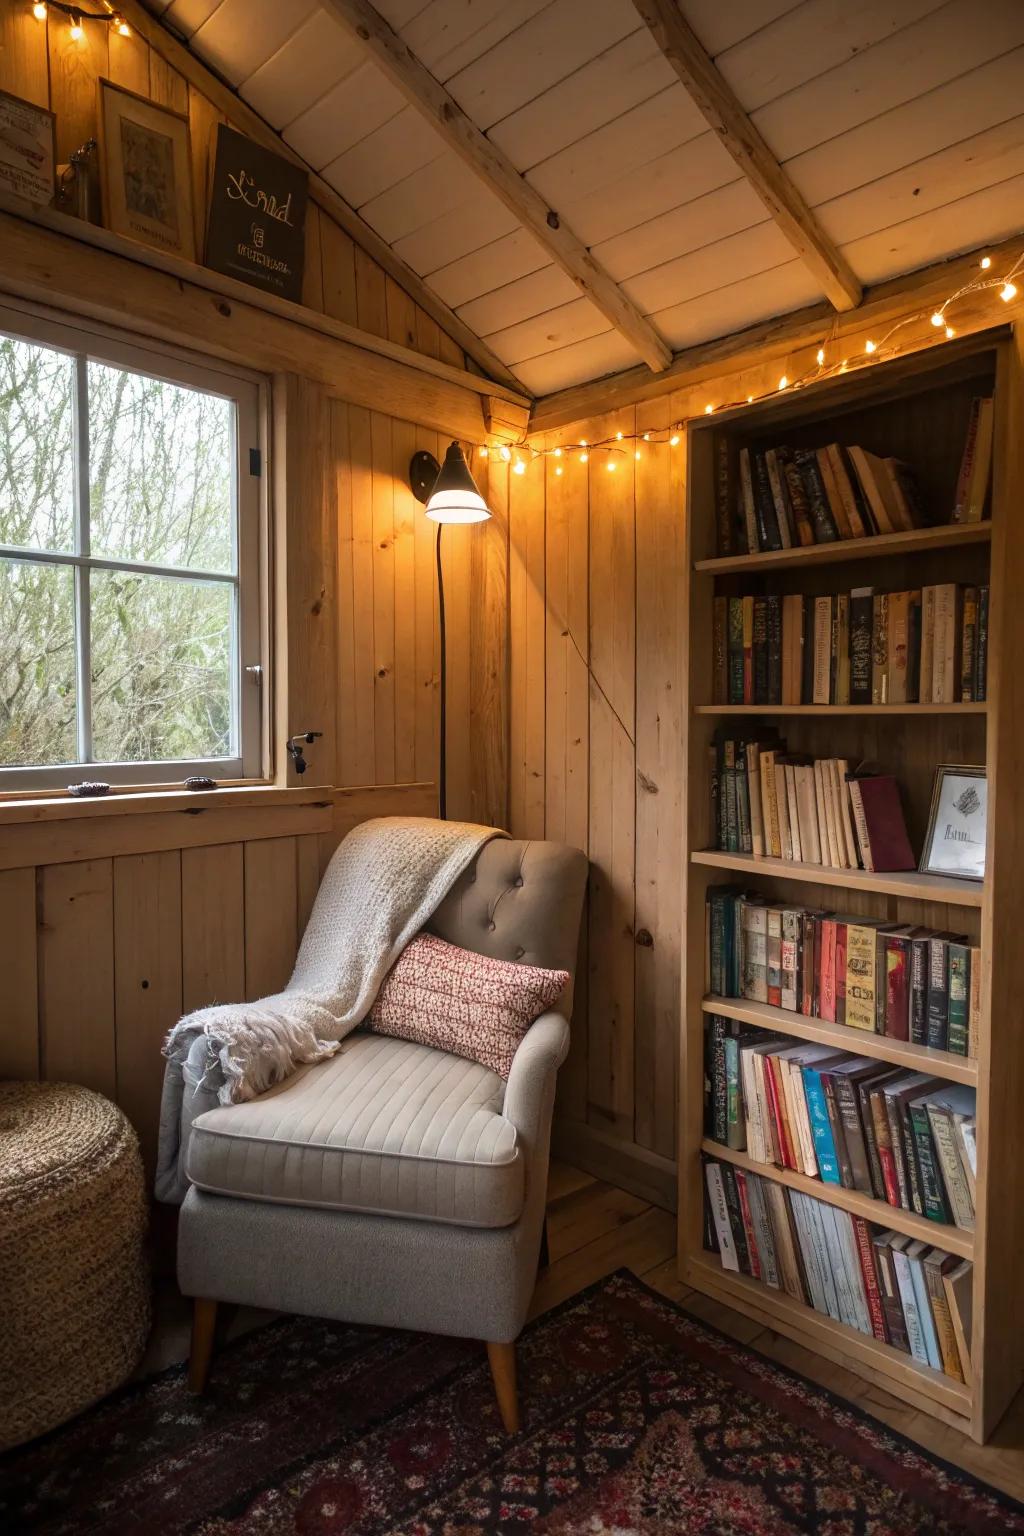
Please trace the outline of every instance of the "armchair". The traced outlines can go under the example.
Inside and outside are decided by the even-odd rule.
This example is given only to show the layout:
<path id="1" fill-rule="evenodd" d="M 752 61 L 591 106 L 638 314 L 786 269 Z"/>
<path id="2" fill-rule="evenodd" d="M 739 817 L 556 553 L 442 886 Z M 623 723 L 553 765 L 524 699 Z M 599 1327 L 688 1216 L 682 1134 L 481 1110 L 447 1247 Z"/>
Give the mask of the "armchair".
<path id="1" fill-rule="evenodd" d="M 302 1069 L 251 1103 L 209 1111 L 194 1122 L 186 1164 L 192 1184 L 181 1210 L 178 1245 L 178 1284 L 195 1301 L 189 1377 L 193 1390 L 203 1391 L 210 1364 L 217 1302 L 225 1301 L 346 1321 L 450 1334 L 486 1340 L 502 1421 L 511 1434 L 518 1426 L 514 1342 L 523 1325 L 534 1286 L 543 1224 L 556 1073 L 568 1050 L 572 981 L 557 1006 L 534 1023 L 516 1051 L 507 1084 L 490 1070 L 432 1048 L 357 1030 L 330 1060 Z M 554 843 L 497 839 L 487 843 L 439 907 L 427 928 L 452 943 L 498 958 L 574 971 L 587 863 L 582 852 Z"/>

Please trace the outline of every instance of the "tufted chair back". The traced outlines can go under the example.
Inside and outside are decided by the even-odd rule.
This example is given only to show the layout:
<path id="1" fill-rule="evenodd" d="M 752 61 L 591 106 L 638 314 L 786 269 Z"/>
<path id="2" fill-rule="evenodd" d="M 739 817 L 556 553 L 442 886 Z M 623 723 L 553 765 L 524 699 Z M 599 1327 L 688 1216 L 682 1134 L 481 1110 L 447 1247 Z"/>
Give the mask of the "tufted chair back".
<path id="1" fill-rule="evenodd" d="M 557 1008 L 567 1018 L 571 1017 L 573 985 L 588 861 L 580 850 L 555 842 L 495 838 L 485 844 L 433 915 L 426 928 L 449 943 L 495 958 L 567 970 L 571 980 Z"/>

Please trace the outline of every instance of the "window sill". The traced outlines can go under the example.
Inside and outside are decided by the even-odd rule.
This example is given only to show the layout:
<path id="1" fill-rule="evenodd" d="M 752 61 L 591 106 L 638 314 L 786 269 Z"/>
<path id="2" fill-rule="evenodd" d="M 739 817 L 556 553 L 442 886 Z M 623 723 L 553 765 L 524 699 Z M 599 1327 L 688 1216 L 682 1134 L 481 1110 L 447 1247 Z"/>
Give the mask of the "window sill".
<path id="1" fill-rule="evenodd" d="M 0 826 L 41 823 L 102 816 L 168 812 L 194 812 L 211 808 L 232 809 L 285 805 L 327 804 L 331 803 L 331 789 L 325 786 L 291 787 L 261 783 L 236 784 L 214 790 L 200 791 L 122 787 L 100 797 L 79 799 L 62 793 L 0 797 Z"/>

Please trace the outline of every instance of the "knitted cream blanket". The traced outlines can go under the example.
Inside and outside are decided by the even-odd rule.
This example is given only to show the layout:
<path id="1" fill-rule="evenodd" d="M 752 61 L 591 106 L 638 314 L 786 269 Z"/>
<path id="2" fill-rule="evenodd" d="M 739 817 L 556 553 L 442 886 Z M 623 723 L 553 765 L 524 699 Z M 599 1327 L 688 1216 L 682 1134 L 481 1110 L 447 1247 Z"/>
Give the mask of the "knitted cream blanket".
<path id="1" fill-rule="evenodd" d="M 166 1057 L 156 1178 L 157 1198 L 179 1204 L 189 1189 L 183 1163 L 193 1120 L 209 1108 L 249 1100 L 291 1074 L 301 1064 L 326 1059 L 369 1012 L 383 979 L 409 940 L 421 929 L 485 842 L 504 833 L 478 825 L 421 818 L 386 817 L 365 822 L 349 833 L 336 850 L 321 883 L 290 980 L 282 992 L 249 1003 L 215 1004 L 185 1016 L 172 1028 L 163 1049 Z"/>

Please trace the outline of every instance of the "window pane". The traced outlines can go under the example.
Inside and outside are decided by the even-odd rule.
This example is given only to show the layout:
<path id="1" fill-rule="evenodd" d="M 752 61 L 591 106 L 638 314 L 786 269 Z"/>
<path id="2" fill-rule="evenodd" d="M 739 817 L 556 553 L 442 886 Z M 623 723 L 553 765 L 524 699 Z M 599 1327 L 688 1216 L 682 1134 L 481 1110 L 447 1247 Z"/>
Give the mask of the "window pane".
<path id="1" fill-rule="evenodd" d="M 0 767 L 75 763 L 77 755 L 76 713 L 76 684 L 73 574 L 70 568 L 19 560 L 0 560 Z"/>
<path id="2" fill-rule="evenodd" d="M 95 570 L 90 575 L 91 598 L 93 755 L 97 762 L 197 759 L 231 756 L 231 642 L 233 589 L 228 583 L 200 582 Z"/>
<path id="3" fill-rule="evenodd" d="M 91 553 L 95 555 L 213 571 L 233 571 L 233 504 L 234 410 L 229 400 L 90 361 L 89 369 Z"/>
<path id="4" fill-rule="evenodd" d="M 0 507 L 0 544 L 66 551 L 74 549 L 74 359 L 55 350 L 0 335 Z"/>

